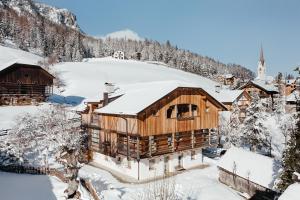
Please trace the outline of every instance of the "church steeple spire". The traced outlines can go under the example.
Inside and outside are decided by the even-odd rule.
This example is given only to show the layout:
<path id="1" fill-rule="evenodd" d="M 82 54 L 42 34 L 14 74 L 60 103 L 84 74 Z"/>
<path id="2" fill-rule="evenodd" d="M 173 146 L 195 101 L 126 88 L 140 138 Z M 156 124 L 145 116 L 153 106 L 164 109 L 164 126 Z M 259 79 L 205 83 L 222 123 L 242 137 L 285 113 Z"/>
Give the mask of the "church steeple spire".
<path id="1" fill-rule="evenodd" d="M 263 49 L 262 45 L 261 44 L 260 54 L 259 63 L 258 61 L 257 75 L 257 79 L 261 80 L 265 80 L 266 76 L 266 68 L 264 56 Z"/>
<path id="2" fill-rule="evenodd" d="M 263 66 L 265 61 L 264 59 L 263 48 L 261 44 L 260 57 L 260 61 Z"/>

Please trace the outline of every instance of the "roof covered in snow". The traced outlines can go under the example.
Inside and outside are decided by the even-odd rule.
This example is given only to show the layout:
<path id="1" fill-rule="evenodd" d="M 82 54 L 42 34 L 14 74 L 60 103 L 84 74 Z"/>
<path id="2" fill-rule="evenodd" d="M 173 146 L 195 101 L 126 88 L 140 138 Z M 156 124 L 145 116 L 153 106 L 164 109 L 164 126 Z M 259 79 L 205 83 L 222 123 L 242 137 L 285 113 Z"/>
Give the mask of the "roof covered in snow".
<path id="1" fill-rule="evenodd" d="M 291 185 L 290 185 L 279 198 L 278 200 L 299 200 L 300 196 L 300 183 L 295 183 Z"/>
<path id="2" fill-rule="evenodd" d="M 13 65 L 17 65 L 15 64 L 22 65 L 26 65 L 36 67 L 40 67 L 39 65 L 27 62 L 19 62 L 16 60 L 6 63 L 2 64 L 0 64 L 0 71 L 1 71 Z"/>
<path id="3" fill-rule="evenodd" d="M 267 92 L 276 93 L 278 93 L 278 89 L 279 88 L 275 87 L 275 85 L 271 83 L 267 83 L 266 81 L 262 80 L 253 80 L 255 81 L 250 81 L 240 88 L 243 88 L 248 85 L 251 84 L 252 84 L 258 87 Z"/>
<path id="4" fill-rule="evenodd" d="M 225 74 L 223 77 L 227 79 L 229 79 L 235 77 L 233 74 Z"/>
<path id="5" fill-rule="evenodd" d="M 235 102 L 238 98 L 239 97 L 241 96 L 244 91 L 245 90 L 231 90 L 227 89 L 225 90 L 221 90 L 219 93 L 215 92 L 213 93 L 215 94 L 213 94 L 216 99 L 223 103 L 231 103 Z"/>
<path id="6" fill-rule="evenodd" d="M 239 148 L 231 147 L 220 160 L 217 166 L 231 172 L 235 171 L 235 174 L 239 176 L 249 180 L 266 188 L 272 189 L 273 185 L 273 173 L 274 159 L 252 152 Z"/>
<path id="7" fill-rule="evenodd" d="M 106 106 L 102 108 L 95 110 L 95 112 L 105 114 L 118 114 L 135 115 L 137 114 L 149 106 L 165 96 L 179 87 L 200 88 L 193 84 L 180 81 L 174 81 L 163 81 L 149 82 L 132 84 L 128 85 L 124 85 L 122 88 L 123 92 L 123 95 Z M 224 107 L 218 100 L 215 100 L 220 103 L 220 105 Z"/>
<path id="8" fill-rule="evenodd" d="M 287 81 L 286 79 L 286 84 L 289 85 L 296 83 L 296 79 L 288 79 Z"/>

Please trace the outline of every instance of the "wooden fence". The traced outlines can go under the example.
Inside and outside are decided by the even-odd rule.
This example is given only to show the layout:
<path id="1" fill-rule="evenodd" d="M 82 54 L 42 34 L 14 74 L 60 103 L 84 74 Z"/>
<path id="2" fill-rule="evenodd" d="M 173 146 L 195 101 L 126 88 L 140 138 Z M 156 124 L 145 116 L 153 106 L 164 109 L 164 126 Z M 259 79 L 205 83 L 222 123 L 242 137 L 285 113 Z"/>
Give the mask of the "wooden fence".
<path id="1" fill-rule="evenodd" d="M 59 179 L 64 182 L 68 182 L 68 179 L 65 177 L 63 172 L 53 168 L 39 167 L 26 166 L 18 165 L 10 165 L 4 166 L 6 165 L 0 165 L 0 171 L 8 172 L 13 173 L 23 174 L 42 175 L 49 175 L 57 177 Z"/>

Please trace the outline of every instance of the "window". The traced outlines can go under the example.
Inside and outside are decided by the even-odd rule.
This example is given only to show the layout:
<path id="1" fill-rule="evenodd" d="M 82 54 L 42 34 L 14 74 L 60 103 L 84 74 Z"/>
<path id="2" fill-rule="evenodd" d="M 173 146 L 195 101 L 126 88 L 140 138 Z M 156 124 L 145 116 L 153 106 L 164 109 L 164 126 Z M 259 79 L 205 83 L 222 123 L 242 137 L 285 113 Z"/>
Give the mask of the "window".
<path id="1" fill-rule="evenodd" d="M 198 106 L 193 104 L 192 105 L 192 114 L 193 118 L 194 116 L 198 116 Z"/>
<path id="2" fill-rule="evenodd" d="M 155 159 L 150 159 L 149 162 L 149 170 L 155 170 Z"/>
<path id="3" fill-rule="evenodd" d="M 167 118 L 170 118 L 168 119 L 173 118 L 174 118 L 175 108 L 174 104 L 173 106 L 170 106 L 167 111 Z"/>
<path id="4" fill-rule="evenodd" d="M 190 117 L 189 112 L 189 104 L 178 104 L 177 107 L 177 118 L 185 118 Z"/>

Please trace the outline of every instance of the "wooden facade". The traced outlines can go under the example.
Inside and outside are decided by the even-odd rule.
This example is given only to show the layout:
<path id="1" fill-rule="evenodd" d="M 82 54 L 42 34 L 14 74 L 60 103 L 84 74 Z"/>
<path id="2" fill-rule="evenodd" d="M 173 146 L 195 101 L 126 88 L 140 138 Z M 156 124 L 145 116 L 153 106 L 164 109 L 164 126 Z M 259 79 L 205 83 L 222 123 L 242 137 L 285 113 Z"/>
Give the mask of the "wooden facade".
<path id="1" fill-rule="evenodd" d="M 90 135 L 90 144 L 91 150 L 97 152 L 114 157 L 121 155 L 138 160 L 144 158 L 148 158 L 154 156 L 189 150 L 196 148 L 201 148 L 217 142 L 217 138 L 219 115 L 219 111 L 226 110 L 226 107 L 209 95 L 203 90 L 199 88 L 187 88 L 179 87 L 135 115 L 101 113 L 101 109 L 98 113 L 91 110 L 83 115 L 83 125 L 87 128 Z"/>
<path id="2" fill-rule="evenodd" d="M 291 94 L 292 92 L 296 90 L 296 80 L 292 81 L 293 80 L 289 80 L 288 83 L 285 84 L 285 96 L 287 96 Z"/>
<path id="3" fill-rule="evenodd" d="M 233 104 L 236 103 L 238 105 L 240 112 L 239 116 L 241 121 L 246 117 L 246 110 L 251 103 L 251 99 L 252 99 L 250 95 L 245 91 L 243 91 L 235 100 L 234 102 L 222 102 L 230 112 L 231 111 L 233 110 Z"/>
<path id="4" fill-rule="evenodd" d="M 249 81 L 249 82 L 245 84 L 245 85 L 240 88 L 240 89 L 244 89 L 249 95 L 252 95 L 254 93 L 258 94 L 260 98 L 269 98 L 269 97 L 273 98 L 275 94 L 278 94 L 278 91 L 271 91 L 266 89 L 251 81 Z"/>
<path id="5" fill-rule="evenodd" d="M 54 77 L 45 70 L 39 66 L 35 65 L 32 65 L 16 63 L 7 67 L 0 71 L 0 105 L 25 104 L 29 104 L 33 101 L 39 102 L 42 101 L 53 92 L 53 81 Z"/>

